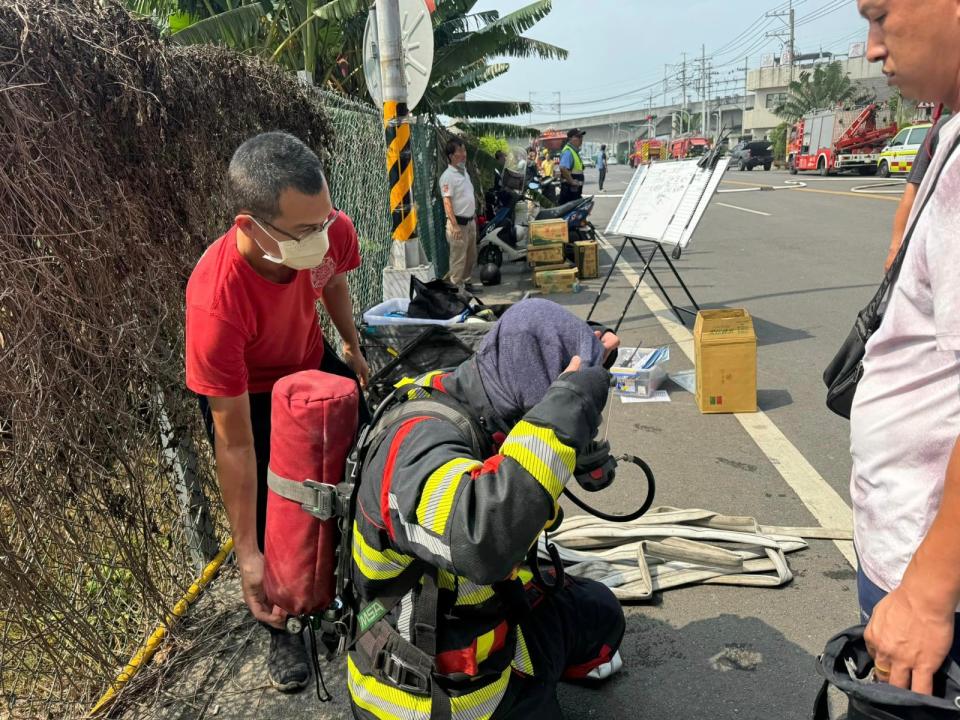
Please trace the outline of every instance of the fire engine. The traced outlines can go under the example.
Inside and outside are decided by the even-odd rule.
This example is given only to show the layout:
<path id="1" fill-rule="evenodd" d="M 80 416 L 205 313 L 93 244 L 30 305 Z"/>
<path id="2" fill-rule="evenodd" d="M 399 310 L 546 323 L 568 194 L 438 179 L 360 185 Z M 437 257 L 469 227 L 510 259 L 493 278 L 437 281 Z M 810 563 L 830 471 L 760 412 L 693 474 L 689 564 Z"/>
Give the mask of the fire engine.
<path id="1" fill-rule="evenodd" d="M 561 130 L 547 129 L 533 143 L 533 147 L 537 149 L 539 155 L 540 151 L 545 148 L 549 151 L 552 156 L 558 153 L 567 142 L 566 132 Z"/>
<path id="2" fill-rule="evenodd" d="M 666 144 L 662 141 L 654 139 L 639 139 L 635 141 L 634 152 L 630 155 L 629 160 L 630 166 L 634 168 L 640 165 L 644 165 L 656 160 L 665 160 L 667 157 L 667 149 Z"/>
<path id="3" fill-rule="evenodd" d="M 672 159 L 684 159 L 692 157 L 696 157 L 704 155 L 711 147 L 711 143 L 710 139 L 702 136 L 684 136 L 671 141 L 669 148 L 669 154 Z"/>
<path id="4" fill-rule="evenodd" d="M 807 113 L 793 128 L 787 144 L 787 160 L 789 172 L 794 175 L 799 171 L 816 170 L 823 176 L 839 171 L 853 169 L 864 175 L 875 174 L 879 154 L 889 139 L 897 134 L 897 126 L 875 102 L 861 109 L 849 110 L 837 109 Z"/>

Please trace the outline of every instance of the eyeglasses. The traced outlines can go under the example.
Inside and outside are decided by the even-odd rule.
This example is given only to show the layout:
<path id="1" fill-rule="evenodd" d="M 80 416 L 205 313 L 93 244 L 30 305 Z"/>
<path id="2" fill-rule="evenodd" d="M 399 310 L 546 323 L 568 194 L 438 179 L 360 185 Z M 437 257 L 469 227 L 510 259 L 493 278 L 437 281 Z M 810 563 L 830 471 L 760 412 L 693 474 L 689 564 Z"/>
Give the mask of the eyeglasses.
<path id="1" fill-rule="evenodd" d="M 264 219 L 257 216 L 250 215 L 260 223 L 267 226 L 273 230 L 290 239 L 299 242 L 307 236 L 316 232 L 324 232 L 328 230 L 341 214 L 338 208 L 334 207 L 328 217 L 321 225 L 312 227 L 304 232 L 299 236 L 293 235 Z"/>

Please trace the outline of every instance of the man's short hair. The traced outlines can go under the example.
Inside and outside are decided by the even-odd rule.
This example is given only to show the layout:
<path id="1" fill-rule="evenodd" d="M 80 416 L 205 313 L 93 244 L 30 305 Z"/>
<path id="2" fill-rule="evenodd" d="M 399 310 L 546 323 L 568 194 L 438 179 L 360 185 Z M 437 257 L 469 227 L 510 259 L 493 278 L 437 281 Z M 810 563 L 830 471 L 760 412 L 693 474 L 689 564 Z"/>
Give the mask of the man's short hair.
<path id="1" fill-rule="evenodd" d="M 280 214 L 279 201 L 282 192 L 290 187 L 306 195 L 316 195 L 323 191 L 325 180 L 322 165 L 316 154 L 303 142 L 289 133 L 274 131 L 257 135 L 245 141 L 235 152 L 230 162 L 228 172 L 228 189 L 236 212 L 246 211 L 268 220 Z"/>
<path id="2" fill-rule="evenodd" d="M 465 145 L 463 141 L 459 138 L 453 137 L 448 140 L 446 144 L 445 151 L 448 161 L 457 150 Z"/>

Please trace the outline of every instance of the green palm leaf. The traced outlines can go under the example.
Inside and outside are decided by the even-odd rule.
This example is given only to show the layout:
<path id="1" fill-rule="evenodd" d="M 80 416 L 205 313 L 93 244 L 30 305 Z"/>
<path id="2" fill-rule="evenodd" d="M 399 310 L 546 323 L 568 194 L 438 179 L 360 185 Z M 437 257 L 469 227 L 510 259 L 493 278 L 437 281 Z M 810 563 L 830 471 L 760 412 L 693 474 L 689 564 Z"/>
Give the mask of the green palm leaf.
<path id="1" fill-rule="evenodd" d="M 235 49 L 249 49 L 255 46 L 257 36 L 264 13 L 263 9 L 259 2 L 247 4 L 196 22 L 174 33 L 170 36 L 173 41 L 181 45 L 200 44 L 210 44 L 227 45 Z"/>
<path id="2" fill-rule="evenodd" d="M 436 111 L 452 117 L 463 118 L 489 118 L 517 116 L 533 111 L 529 102 L 494 101 L 470 101 L 455 101 L 444 103 Z"/>
<path id="3" fill-rule="evenodd" d="M 313 11 L 313 14 L 318 18 L 332 22 L 339 22 L 348 20 L 359 14 L 366 15 L 370 4 L 368 0 L 331 0 Z"/>
<path id="4" fill-rule="evenodd" d="M 444 101 L 451 100 L 458 95 L 463 94 L 504 74 L 509 70 L 509 64 L 501 63 L 493 65 L 480 64 L 478 68 L 471 70 L 456 78 L 449 78 L 441 82 L 436 89 L 436 94 Z"/>
<path id="5" fill-rule="evenodd" d="M 475 136 L 488 135 L 505 138 L 528 137 L 535 137 L 541 134 L 539 130 L 521 125 L 497 122 L 469 121 L 460 120 L 456 123 L 455 127 L 465 132 Z"/>

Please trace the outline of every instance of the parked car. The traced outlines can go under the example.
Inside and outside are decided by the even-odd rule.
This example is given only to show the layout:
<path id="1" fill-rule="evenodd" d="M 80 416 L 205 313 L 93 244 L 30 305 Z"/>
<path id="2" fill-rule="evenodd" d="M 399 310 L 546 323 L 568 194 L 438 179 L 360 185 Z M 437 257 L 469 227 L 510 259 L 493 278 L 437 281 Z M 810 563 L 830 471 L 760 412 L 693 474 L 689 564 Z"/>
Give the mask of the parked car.
<path id="1" fill-rule="evenodd" d="M 755 167 L 762 166 L 766 172 L 771 169 L 773 162 L 772 144 L 766 140 L 742 141 L 730 150 L 731 166 L 735 165 L 742 171 L 751 170 Z"/>
<path id="2" fill-rule="evenodd" d="M 931 123 L 923 123 L 902 128 L 881 152 L 877 164 L 877 174 L 882 177 L 888 177 L 893 174 L 904 175 L 911 171 L 913 163 L 931 128 Z"/>
<path id="3" fill-rule="evenodd" d="M 582 156 L 582 160 L 584 168 L 596 168 L 596 163 L 594 157 L 590 156 Z"/>
<path id="4" fill-rule="evenodd" d="M 611 154 L 608 157 L 607 163 L 609 167 L 611 165 L 615 165 L 619 164 L 619 162 L 616 156 Z"/>

